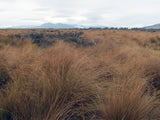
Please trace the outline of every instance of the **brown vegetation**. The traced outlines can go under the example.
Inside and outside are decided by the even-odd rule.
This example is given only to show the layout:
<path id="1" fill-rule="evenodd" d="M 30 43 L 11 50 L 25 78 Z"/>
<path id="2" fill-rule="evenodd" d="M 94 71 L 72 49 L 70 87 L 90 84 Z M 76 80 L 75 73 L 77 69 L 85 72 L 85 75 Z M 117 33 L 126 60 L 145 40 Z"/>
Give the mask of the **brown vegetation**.
<path id="1" fill-rule="evenodd" d="M 159 92 L 160 88 L 160 68 L 159 43 L 158 32 L 137 31 L 115 30 L 1 30 L 0 37 L 0 119 L 5 120 L 151 120 L 160 118 L 159 106 L 160 102 Z M 28 35 L 30 35 L 36 39 L 31 39 Z M 53 38 L 47 37 L 50 33 Z M 152 38 L 156 39 L 154 43 Z M 45 43 L 47 39 L 49 42 Z"/>

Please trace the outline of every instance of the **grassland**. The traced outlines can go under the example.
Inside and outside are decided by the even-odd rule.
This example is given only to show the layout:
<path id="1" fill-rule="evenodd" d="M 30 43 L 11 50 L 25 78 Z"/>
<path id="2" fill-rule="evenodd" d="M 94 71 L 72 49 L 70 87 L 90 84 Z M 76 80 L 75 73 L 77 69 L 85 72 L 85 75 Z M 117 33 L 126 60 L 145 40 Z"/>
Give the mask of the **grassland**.
<path id="1" fill-rule="evenodd" d="M 159 92 L 160 88 L 160 31 L 144 31 L 122 30 L 74 30 L 36 29 L 38 30 L 32 29 L 30 30 L 0 30 L 0 119 L 3 120 L 158 120 L 160 117 L 160 96 Z"/>

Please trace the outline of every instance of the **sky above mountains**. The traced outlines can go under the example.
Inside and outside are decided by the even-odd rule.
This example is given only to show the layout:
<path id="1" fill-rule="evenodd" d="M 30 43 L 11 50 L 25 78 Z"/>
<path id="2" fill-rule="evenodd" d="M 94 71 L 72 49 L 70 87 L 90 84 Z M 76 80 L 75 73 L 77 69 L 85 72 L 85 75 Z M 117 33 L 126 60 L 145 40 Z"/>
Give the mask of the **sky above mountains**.
<path id="1" fill-rule="evenodd" d="M 49 22 L 53 23 L 76 24 L 82 25 L 93 26 L 99 25 L 112 27 L 138 27 L 150 25 L 158 23 L 160 23 L 160 0 L 0 0 L 0 27 L 6 27 L 24 25 L 38 25 Z"/>

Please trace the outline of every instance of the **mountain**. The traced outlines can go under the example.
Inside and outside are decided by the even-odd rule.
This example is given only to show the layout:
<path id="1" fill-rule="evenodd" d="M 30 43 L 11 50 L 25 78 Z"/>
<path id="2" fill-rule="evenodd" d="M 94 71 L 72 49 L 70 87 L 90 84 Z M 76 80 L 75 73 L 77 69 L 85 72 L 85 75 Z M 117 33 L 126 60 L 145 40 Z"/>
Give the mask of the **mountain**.
<path id="1" fill-rule="evenodd" d="M 77 26 L 76 25 L 64 24 L 60 23 L 56 24 L 49 23 L 45 23 L 39 26 L 36 27 L 39 28 L 50 28 L 61 29 L 65 28 L 66 29 L 73 28 L 77 28 Z"/>
<path id="2" fill-rule="evenodd" d="M 143 29 L 160 29 L 160 24 L 156 24 L 154 25 L 143 27 Z"/>
<path id="3" fill-rule="evenodd" d="M 88 28 L 88 27 L 80 25 L 72 24 L 65 24 L 59 23 L 55 24 L 51 23 L 45 23 L 43 24 L 38 26 L 30 25 L 27 26 L 27 25 L 22 26 L 24 25 L 20 26 L 15 26 L 7 28 L 8 29 L 42 29 L 40 28 L 45 29 L 50 29 L 48 28 L 55 29 L 66 29 L 81 28 Z"/>

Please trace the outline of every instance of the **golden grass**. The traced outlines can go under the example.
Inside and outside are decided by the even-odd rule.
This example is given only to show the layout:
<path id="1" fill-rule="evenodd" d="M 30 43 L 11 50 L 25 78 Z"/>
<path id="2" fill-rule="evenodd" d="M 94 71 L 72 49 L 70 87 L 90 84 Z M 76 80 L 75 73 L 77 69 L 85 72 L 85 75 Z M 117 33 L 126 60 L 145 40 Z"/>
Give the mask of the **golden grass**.
<path id="1" fill-rule="evenodd" d="M 153 33 L 149 32 L 124 31 L 112 30 L 87 30 L 89 31 L 82 30 L 89 40 L 99 39 L 99 41 L 96 45 L 84 48 L 62 42 L 58 42 L 52 46 L 43 49 L 34 45 L 28 41 L 25 41 L 20 44 L 14 45 L 8 44 L 4 44 L 4 41 L 1 41 L 0 50 L 0 119 L 5 120 L 101 120 L 145 120 L 158 119 L 160 115 L 159 108 L 159 93 L 160 83 L 158 82 L 160 77 L 160 60 L 159 56 L 153 53 L 150 48 L 143 46 L 146 38 L 150 40 L 150 37 L 157 36 L 158 32 Z M 7 30 L 0 33 L 4 35 L 17 33 L 26 34 L 26 30 L 17 30 L 13 31 Z M 70 32 L 71 30 L 60 30 L 62 32 Z M 36 32 L 42 32 L 42 30 L 36 30 Z M 27 31 L 31 33 L 33 31 L 29 30 Z M 72 30 L 73 31 L 79 31 L 77 30 Z"/>
<path id="2" fill-rule="evenodd" d="M 11 116 L 15 119 L 43 119 L 47 120 L 52 119 L 63 119 L 63 117 L 69 118 L 74 112 L 70 112 L 71 110 L 74 111 L 73 105 L 79 102 L 88 101 L 90 97 L 94 95 L 94 89 L 92 89 L 92 82 L 89 80 L 93 77 L 89 77 L 89 71 L 87 65 L 89 65 L 86 60 L 87 58 L 84 56 L 78 56 L 77 51 L 73 49 L 66 45 L 59 43 L 59 46 L 57 43 L 56 47 L 45 50 L 41 53 L 38 54 L 35 49 L 32 49 L 32 47 L 27 46 L 27 49 L 21 48 L 15 52 L 13 47 L 12 50 L 7 49 L 8 53 L 6 57 L 12 58 L 12 61 L 8 60 L 7 63 L 10 70 L 8 73 L 12 79 L 5 89 L 1 90 L 5 92 L 1 96 L 1 101 L 0 106 L 3 106 L 4 111 L 7 116 Z M 16 54 L 20 54 L 20 50 L 23 56 L 16 57 Z M 12 54 L 14 56 L 8 55 L 8 54 Z M 34 53 L 36 52 L 36 56 Z"/>

